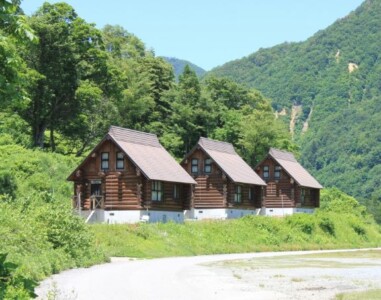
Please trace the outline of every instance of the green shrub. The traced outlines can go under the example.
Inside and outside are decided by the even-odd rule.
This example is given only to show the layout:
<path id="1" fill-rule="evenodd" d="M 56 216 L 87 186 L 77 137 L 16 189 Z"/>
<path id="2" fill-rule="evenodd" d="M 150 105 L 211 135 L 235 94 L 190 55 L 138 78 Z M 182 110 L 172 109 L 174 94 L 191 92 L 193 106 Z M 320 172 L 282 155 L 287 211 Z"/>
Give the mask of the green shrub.
<path id="1" fill-rule="evenodd" d="M 0 171 L 0 195 L 7 195 L 12 198 L 15 198 L 17 189 L 17 186 L 16 181 L 14 177 L 10 172 L 6 171 Z"/>
<path id="2" fill-rule="evenodd" d="M 360 216 L 366 216 L 366 210 L 365 206 L 360 205 L 358 201 L 354 198 L 335 188 L 328 188 L 322 190 L 321 194 L 320 209 L 326 212 L 334 212 L 342 214 L 345 213 L 352 214 Z"/>
<path id="3" fill-rule="evenodd" d="M 315 228 L 315 219 L 312 215 L 304 214 L 297 214 L 286 217 L 286 221 L 291 227 L 292 228 L 299 230 L 306 234 L 310 235 L 314 232 Z"/>
<path id="4" fill-rule="evenodd" d="M 71 257 L 74 261 L 79 262 L 91 254 L 93 243 L 93 239 L 85 224 L 83 219 L 73 214 L 70 208 L 64 205 L 60 205 L 56 203 L 52 203 L 52 205 L 46 205 L 45 209 L 37 211 L 36 218 L 46 229 L 47 239 L 52 245 L 54 249 L 61 249 Z"/>
<path id="5" fill-rule="evenodd" d="M 335 236 L 335 225 L 333 221 L 327 216 L 323 216 L 320 221 L 319 224 L 320 228 L 326 233 L 332 236 Z"/>
<path id="6" fill-rule="evenodd" d="M 367 235 L 366 234 L 366 231 L 364 227 L 358 224 L 352 224 L 352 227 L 357 234 L 363 236 Z"/>
<path id="7" fill-rule="evenodd" d="M 0 300 L 5 299 L 29 299 L 36 296 L 34 293 L 34 289 L 37 285 L 37 282 L 33 280 L 27 278 L 22 275 L 17 273 L 18 265 L 8 261 L 6 261 L 8 255 L 4 253 L 0 253 Z"/>

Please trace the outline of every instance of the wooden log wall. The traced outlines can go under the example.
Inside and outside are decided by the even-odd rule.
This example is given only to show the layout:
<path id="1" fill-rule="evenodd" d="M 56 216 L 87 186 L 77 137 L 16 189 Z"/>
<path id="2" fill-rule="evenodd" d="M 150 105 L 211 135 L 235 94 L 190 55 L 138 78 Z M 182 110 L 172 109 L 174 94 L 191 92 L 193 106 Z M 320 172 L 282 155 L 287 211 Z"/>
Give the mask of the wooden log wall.
<path id="1" fill-rule="evenodd" d="M 83 209 L 90 209 L 91 207 L 90 199 L 91 195 L 91 183 L 95 181 L 101 181 L 101 191 L 104 198 L 104 209 L 111 210 L 140 209 L 142 206 L 139 198 L 137 185 L 143 175 L 137 173 L 137 171 L 133 163 L 129 160 L 127 156 L 124 157 L 124 169 L 116 169 L 116 153 L 122 151 L 111 141 L 106 141 L 92 153 L 87 161 L 81 168 L 81 182 L 83 187 L 82 192 L 83 197 L 82 206 Z M 101 170 L 101 152 L 109 152 L 109 170 Z"/>
<path id="2" fill-rule="evenodd" d="M 144 203 L 147 203 L 146 208 L 154 210 L 182 211 L 186 202 L 188 195 L 188 190 L 190 189 L 190 185 L 170 182 L 162 182 L 163 193 L 161 201 L 151 201 L 151 195 L 152 181 L 147 181 L 146 188 L 146 199 L 149 199 Z M 177 185 L 179 192 L 179 196 L 176 200 L 174 197 L 174 186 Z"/>
<path id="3" fill-rule="evenodd" d="M 259 175 L 265 180 L 263 176 L 263 166 L 269 166 L 269 177 L 267 181 L 266 179 L 267 186 L 265 189 L 262 206 L 270 208 L 280 208 L 278 207 L 291 208 L 296 207 L 298 196 L 297 184 L 291 180 L 290 176 L 285 172 L 282 167 L 281 172 L 280 179 L 276 179 L 274 176 L 275 166 L 278 164 L 271 158 L 267 158 L 256 170 Z"/>
<path id="4" fill-rule="evenodd" d="M 192 176 L 193 176 L 197 183 L 194 190 L 193 207 L 198 208 L 223 208 L 232 207 L 246 209 L 254 209 L 260 205 L 261 199 L 261 188 L 253 185 L 255 191 L 255 195 L 259 195 L 252 201 L 249 200 L 249 191 L 250 185 L 242 185 L 242 203 L 234 203 L 235 183 L 230 180 L 226 174 L 220 169 L 216 163 L 212 162 L 212 170 L 210 174 L 204 173 L 204 167 L 205 159 L 209 158 L 205 152 L 201 149 L 196 149 L 187 159 L 182 165 L 185 170 Z M 194 158 L 198 158 L 198 174 L 192 174 L 191 169 L 191 163 Z"/>
<path id="5" fill-rule="evenodd" d="M 124 158 L 124 169 L 116 169 L 116 153 L 121 151 L 113 141 L 109 140 L 104 142 L 94 151 L 78 173 L 75 183 L 75 189 L 81 185 L 82 199 L 82 209 L 91 209 L 91 185 L 93 181 L 101 182 L 101 192 L 104 198 L 104 209 L 109 210 L 125 210 L 150 209 L 182 211 L 190 198 L 190 193 L 191 185 L 183 184 L 178 184 L 179 192 L 179 198 L 174 200 L 173 191 L 175 183 L 169 182 L 163 182 L 163 186 L 164 192 L 162 201 L 151 201 L 151 181 L 147 180 L 142 173 L 126 155 Z M 109 170 L 101 170 L 101 152 L 109 152 Z"/>
<path id="6" fill-rule="evenodd" d="M 313 189 L 301 187 L 282 169 L 280 179 L 275 179 L 274 174 L 275 166 L 278 164 L 271 158 L 269 157 L 260 164 L 256 170 L 257 173 L 265 180 L 263 176 L 263 166 L 269 166 L 269 179 L 266 181 L 267 185 L 263 199 L 263 207 L 276 208 L 282 207 L 286 208 L 303 207 L 319 207 L 320 197 L 320 193 L 319 189 Z M 302 204 L 301 195 L 301 190 L 305 189 L 305 196 L 304 201 Z"/>

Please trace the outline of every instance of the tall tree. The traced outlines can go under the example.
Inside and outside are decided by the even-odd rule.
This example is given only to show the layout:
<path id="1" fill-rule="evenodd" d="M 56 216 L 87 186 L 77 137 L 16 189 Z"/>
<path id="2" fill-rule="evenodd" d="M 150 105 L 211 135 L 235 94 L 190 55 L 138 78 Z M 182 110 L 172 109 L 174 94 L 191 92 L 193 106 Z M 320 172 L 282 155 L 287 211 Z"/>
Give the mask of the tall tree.
<path id="1" fill-rule="evenodd" d="M 144 43 L 138 38 L 134 35 L 130 33 L 122 27 L 118 25 L 113 26 L 111 25 L 106 25 L 102 30 L 102 32 L 106 50 L 115 58 L 124 59 L 143 57 L 146 55 L 146 51 Z"/>
<path id="2" fill-rule="evenodd" d="M 19 55 L 16 46 L 24 43 L 28 43 L 28 41 L 35 41 L 36 39 L 30 27 L 27 25 L 26 18 L 22 13 L 19 6 L 21 2 L 15 0 L 11 1 L 7 0 L 0 0 L 0 98 L 2 99 L 0 102 L 0 110 L 10 106 L 14 108 L 21 104 L 20 102 L 25 102 L 24 93 L 25 84 L 24 79 L 27 70 L 23 61 Z"/>
<path id="3" fill-rule="evenodd" d="M 102 50 L 101 33 L 91 24 L 86 23 L 83 19 L 79 18 L 73 8 L 65 3 L 59 3 L 53 4 L 45 3 L 31 18 L 29 22 L 39 39 L 39 43 L 31 48 L 26 57 L 29 67 L 35 70 L 39 75 L 30 89 L 31 101 L 29 107 L 25 110 L 23 115 L 32 127 L 33 137 L 33 142 L 35 146 L 43 147 L 45 130 L 50 129 L 50 145 L 53 151 L 55 148 L 54 131 L 65 127 L 66 123 L 76 117 L 80 112 L 76 92 L 82 81 L 89 80 L 100 85 L 106 72 L 106 56 Z"/>
<path id="4" fill-rule="evenodd" d="M 212 100 L 206 93 L 202 91 L 202 87 L 194 71 L 187 66 L 179 77 L 179 82 L 177 86 L 167 93 L 165 95 L 166 102 L 170 104 L 170 113 L 166 121 L 169 129 L 165 132 L 165 136 L 162 140 L 165 146 L 172 140 L 176 141 L 177 149 L 171 149 L 176 156 L 181 157 L 192 148 L 200 136 L 208 136 L 212 131 L 216 125 L 215 120 L 215 112 L 217 108 Z M 171 144 L 167 146 L 173 148 Z"/>

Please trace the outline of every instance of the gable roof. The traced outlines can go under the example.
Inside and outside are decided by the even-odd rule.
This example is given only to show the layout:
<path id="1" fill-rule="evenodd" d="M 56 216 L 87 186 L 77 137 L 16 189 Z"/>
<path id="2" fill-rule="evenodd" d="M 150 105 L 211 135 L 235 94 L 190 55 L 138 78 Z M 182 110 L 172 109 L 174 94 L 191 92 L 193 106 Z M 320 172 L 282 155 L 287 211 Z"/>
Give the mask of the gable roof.
<path id="1" fill-rule="evenodd" d="M 152 134 L 119 127 L 111 126 L 107 135 L 106 136 L 95 149 L 107 139 L 109 138 L 115 142 L 120 148 L 141 171 L 149 180 L 154 180 L 179 183 L 196 184 L 194 180 L 176 161 L 164 148 L 160 143 L 156 135 Z"/>
<path id="2" fill-rule="evenodd" d="M 317 180 L 301 165 L 297 161 L 292 153 L 272 148 L 270 148 L 269 155 L 297 182 L 300 186 L 319 189 L 323 188 Z"/>
<path id="3" fill-rule="evenodd" d="M 198 144 L 210 157 L 225 173 L 233 182 L 240 183 L 248 184 L 261 185 L 265 186 L 266 184 L 250 166 L 236 153 L 232 144 L 225 142 L 217 141 L 206 138 L 201 137 L 198 142 Z"/>

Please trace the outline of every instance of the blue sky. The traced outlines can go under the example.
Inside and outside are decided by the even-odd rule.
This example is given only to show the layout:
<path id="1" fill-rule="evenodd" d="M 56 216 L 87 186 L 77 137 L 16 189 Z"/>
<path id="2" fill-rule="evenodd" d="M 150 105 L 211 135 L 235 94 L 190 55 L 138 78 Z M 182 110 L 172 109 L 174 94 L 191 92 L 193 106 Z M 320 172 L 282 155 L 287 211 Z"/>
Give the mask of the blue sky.
<path id="1" fill-rule="evenodd" d="M 361 4 L 363 0 L 212 0 L 192 0 L 188 1 L 160 0 L 124 0 L 91 1 L 79 0 L 67 0 L 66 2 L 73 6 L 80 17 L 91 23 L 95 23 L 101 29 L 105 24 L 120 25 L 143 40 L 147 47 L 154 49 L 157 56 L 169 56 L 188 60 L 207 70 L 224 63 L 250 54 L 261 48 L 267 48 L 286 41 L 290 42 L 305 40 L 319 30 L 327 27 L 336 20 L 345 16 Z M 38 0 L 24 0 L 21 6 L 29 16 L 40 7 L 44 1 Z"/>

